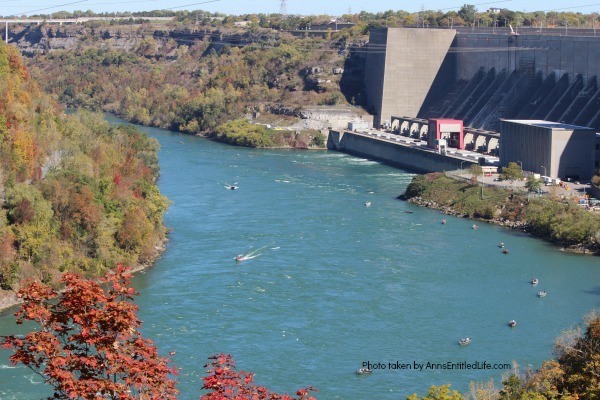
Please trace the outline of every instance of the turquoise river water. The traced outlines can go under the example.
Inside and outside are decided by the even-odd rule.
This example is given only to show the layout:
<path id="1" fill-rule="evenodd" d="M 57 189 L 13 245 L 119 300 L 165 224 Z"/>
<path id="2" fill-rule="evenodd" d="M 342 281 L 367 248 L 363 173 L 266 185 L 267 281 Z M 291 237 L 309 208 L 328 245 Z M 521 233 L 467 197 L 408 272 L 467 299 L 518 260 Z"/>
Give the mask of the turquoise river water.
<path id="1" fill-rule="evenodd" d="M 500 382 L 504 369 L 460 369 L 461 363 L 517 364 L 537 369 L 543 360 L 551 358 L 554 338 L 564 330 L 582 322 L 583 315 L 600 306 L 600 263 L 597 257 L 568 254 L 542 241 L 496 226 L 482 224 L 474 231 L 472 221 L 442 216 L 439 212 L 420 208 L 396 199 L 413 177 L 413 173 L 332 151 L 261 150 L 233 147 L 163 130 L 140 127 L 161 142 L 159 188 L 173 202 L 164 220 L 171 230 L 167 250 L 151 269 L 137 275 L 133 283 L 141 293 L 138 300 L 144 335 L 154 340 L 164 355 L 174 350 L 173 363 L 180 368 L 180 399 L 198 399 L 206 360 L 213 353 L 232 353 L 240 369 L 256 373 L 255 382 L 283 393 L 311 385 L 319 389 L 318 399 L 402 399 L 414 392 L 424 394 L 431 384 L 451 383 L 453 388 L 466 393 L 470 380 Z M 0 399 L 37 399 L 46 394 L 40 378 L 24 367 L 12 367 L 8 361 L 8 351 L 0 351 Z M 19 332 L 10 311 L 0 317 L 0 334 Z M 386 366 L 368 375 L 356 375 L 355 370 L 365 362 Z M 458 369 L 415 369 L 415 364 L 457 363 Z M 235 255 L 253 250 L 259 256 L 236 264 Z M 458 346 L 461 337 L 471 337 L 470 346 Z M 501 254 L 498 243 L 504 242 L 510 254 Z M 546 288 L 548 297 L 538 299 L 536 292 Z M 533 276 L 541 280 L 537 288 L 528 283 Z M 506 323 L 514 318 L 519 325 L 511 330 Z M 224 186 L 238 182 L 239 190 L 228 190 Z M 411 369 L 392 369 L 404 364 Z"/>

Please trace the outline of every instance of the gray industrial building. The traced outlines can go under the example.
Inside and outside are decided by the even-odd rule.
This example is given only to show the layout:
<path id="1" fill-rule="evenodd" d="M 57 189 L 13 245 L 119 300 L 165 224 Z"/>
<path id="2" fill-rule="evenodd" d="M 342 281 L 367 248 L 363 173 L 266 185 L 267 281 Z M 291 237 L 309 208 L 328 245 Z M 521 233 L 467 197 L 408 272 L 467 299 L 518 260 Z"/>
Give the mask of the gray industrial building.
<path id="1" fill-rule="evenodd" d="M 552 30 L 513 32 L 507 28 L 481 31 L 446 29 L 402 28 L 372 29 L 364 63 L 365 69 L 364 81 L 368 108 L 374 113 L 374 126 L 392 124 L 394 118 L 427 120 L 439 118 L 462 120 L 465 128 L 465 149 L 478 149 L 482 147 L 478 140 L 485 137 L 467 132 L 499 132 L 501 136 L 499 155 L 502 167 L 513 161 L 520 161 L 522 169 L 557 178 L 591 179 L 600 162 L 600 137 L 594 133 L 600 131 L 600 37 L 583 30 L 569 36 Z M 400 125 L 397 131 L 405 132 Z"/>
<path id="2" fill-rule="evenodd" d="M 500 158 L 500 166 L 506 166 L 511 162 L 519 163 L 523 170 L 539 173 L 543 176 L 556 178 L 576 180 L 589 180 L 594 174 L 597 139 L 596 131 L 592 128 L 541 120 L 513 120 L 501 119 Z"/>

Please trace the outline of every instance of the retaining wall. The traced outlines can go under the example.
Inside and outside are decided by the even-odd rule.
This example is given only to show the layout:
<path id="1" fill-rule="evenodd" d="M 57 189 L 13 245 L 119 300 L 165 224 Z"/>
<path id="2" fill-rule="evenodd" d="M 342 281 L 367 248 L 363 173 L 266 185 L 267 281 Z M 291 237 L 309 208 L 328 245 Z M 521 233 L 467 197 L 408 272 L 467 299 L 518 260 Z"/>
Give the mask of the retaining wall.
<path id="1" fill-rule="evenodd" d="M 327 145 L 328 149 L 342 152 L 383 162 L 387 164 L 421 173 L 456 170 L 461 168 L 461 161 L 465 169 L 470 165 L 475 163 L 456 158 L 401 144 L 379 139 L 348 131 L 340 131 L 330 130 Z"/>

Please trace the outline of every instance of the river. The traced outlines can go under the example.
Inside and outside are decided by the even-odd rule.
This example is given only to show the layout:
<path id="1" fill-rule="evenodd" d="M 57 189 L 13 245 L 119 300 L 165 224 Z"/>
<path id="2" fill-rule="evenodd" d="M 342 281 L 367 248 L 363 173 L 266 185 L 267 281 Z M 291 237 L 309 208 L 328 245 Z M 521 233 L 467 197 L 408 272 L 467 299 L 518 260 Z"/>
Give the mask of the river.
<path id="1" fill-rule="evenodd" d="M 311 385 L 319 389 L 318 399 L 399 399 L 415 392 L 423 395 L 431 385 L 451 383 L 453 388 L 466 393 L 470 380 L 501 382 L 503 369 L 466 369 L 464 363 L 483 365 L 510 364 L 514 361 L 524 368 L 538 368 L 543 360 L 551 358 L 553 341 L 563 330 L 582 322 L 583 315 L 600 306 L 600 264 L 597 257 L 568 254 L 538 239 L 500 227 L 484 224 L 474 231 L 471 221 L 450 217 L 397 200 L 414 174 L 367 160 L 331 151 L 266 150 L 231 147 L 195 137 L 153 128 L 139 127 L 161 143 L 159 189 L 173 202 L 164 219 L 170 231 L 167 250 L 151 269 L 137 275 L 133 282 L 141 294 L 138 300 L 144 335 L 154 340 L 164 355 L 174 350 L 173 363 L 180 368 L 180 399 L 199 398 L 206 359 L 214 353 L 231 353 L 240 369 L 256 373 L 255 382 L 283 393 Z M 9 366 L 7 350 L 0 351 L 0 399 L 33 399 L 45 395 L 41 379 L 25 368 Z M 11 312 L 0 317 L 0 335 L 18 332 Z M 383 367 L 366 376 L 354 374 L 364 361 Z M 258 257 L 236 264 L 235 255 L 253 250 Z M 422 368 L 426 364 L 455 363 L 455 369 Z M 456 344 L 462 336 L 473 339 L 469 347 Z M 511 252 L 502 255 L 498 246 L 502 241 Z M 529 283 L 532 276 L 541 280 L 536 288 Z M 535 294 L 544 288 L 549 294 L 541 299 Z M 506 326 L 511 318 L 518 322 L 516 329 Z M 224 186 L 236 183 L 238 190 L 229 190 Z"/>

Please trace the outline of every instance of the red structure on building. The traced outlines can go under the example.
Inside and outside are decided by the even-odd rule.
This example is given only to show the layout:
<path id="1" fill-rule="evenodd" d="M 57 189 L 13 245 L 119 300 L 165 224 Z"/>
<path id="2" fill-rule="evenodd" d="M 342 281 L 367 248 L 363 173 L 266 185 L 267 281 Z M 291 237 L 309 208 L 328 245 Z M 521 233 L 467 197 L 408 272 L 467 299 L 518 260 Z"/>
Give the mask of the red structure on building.
<path id="1" fill-rule="evenodd" d="M 463 120 L 432 118 L 428 120 L 428 128 L 427 143 L 430 148 L 436 149 L 440 139 L 446 140 L 448 147 L 460 149 L 464 149 L 464 141 Z"/>

